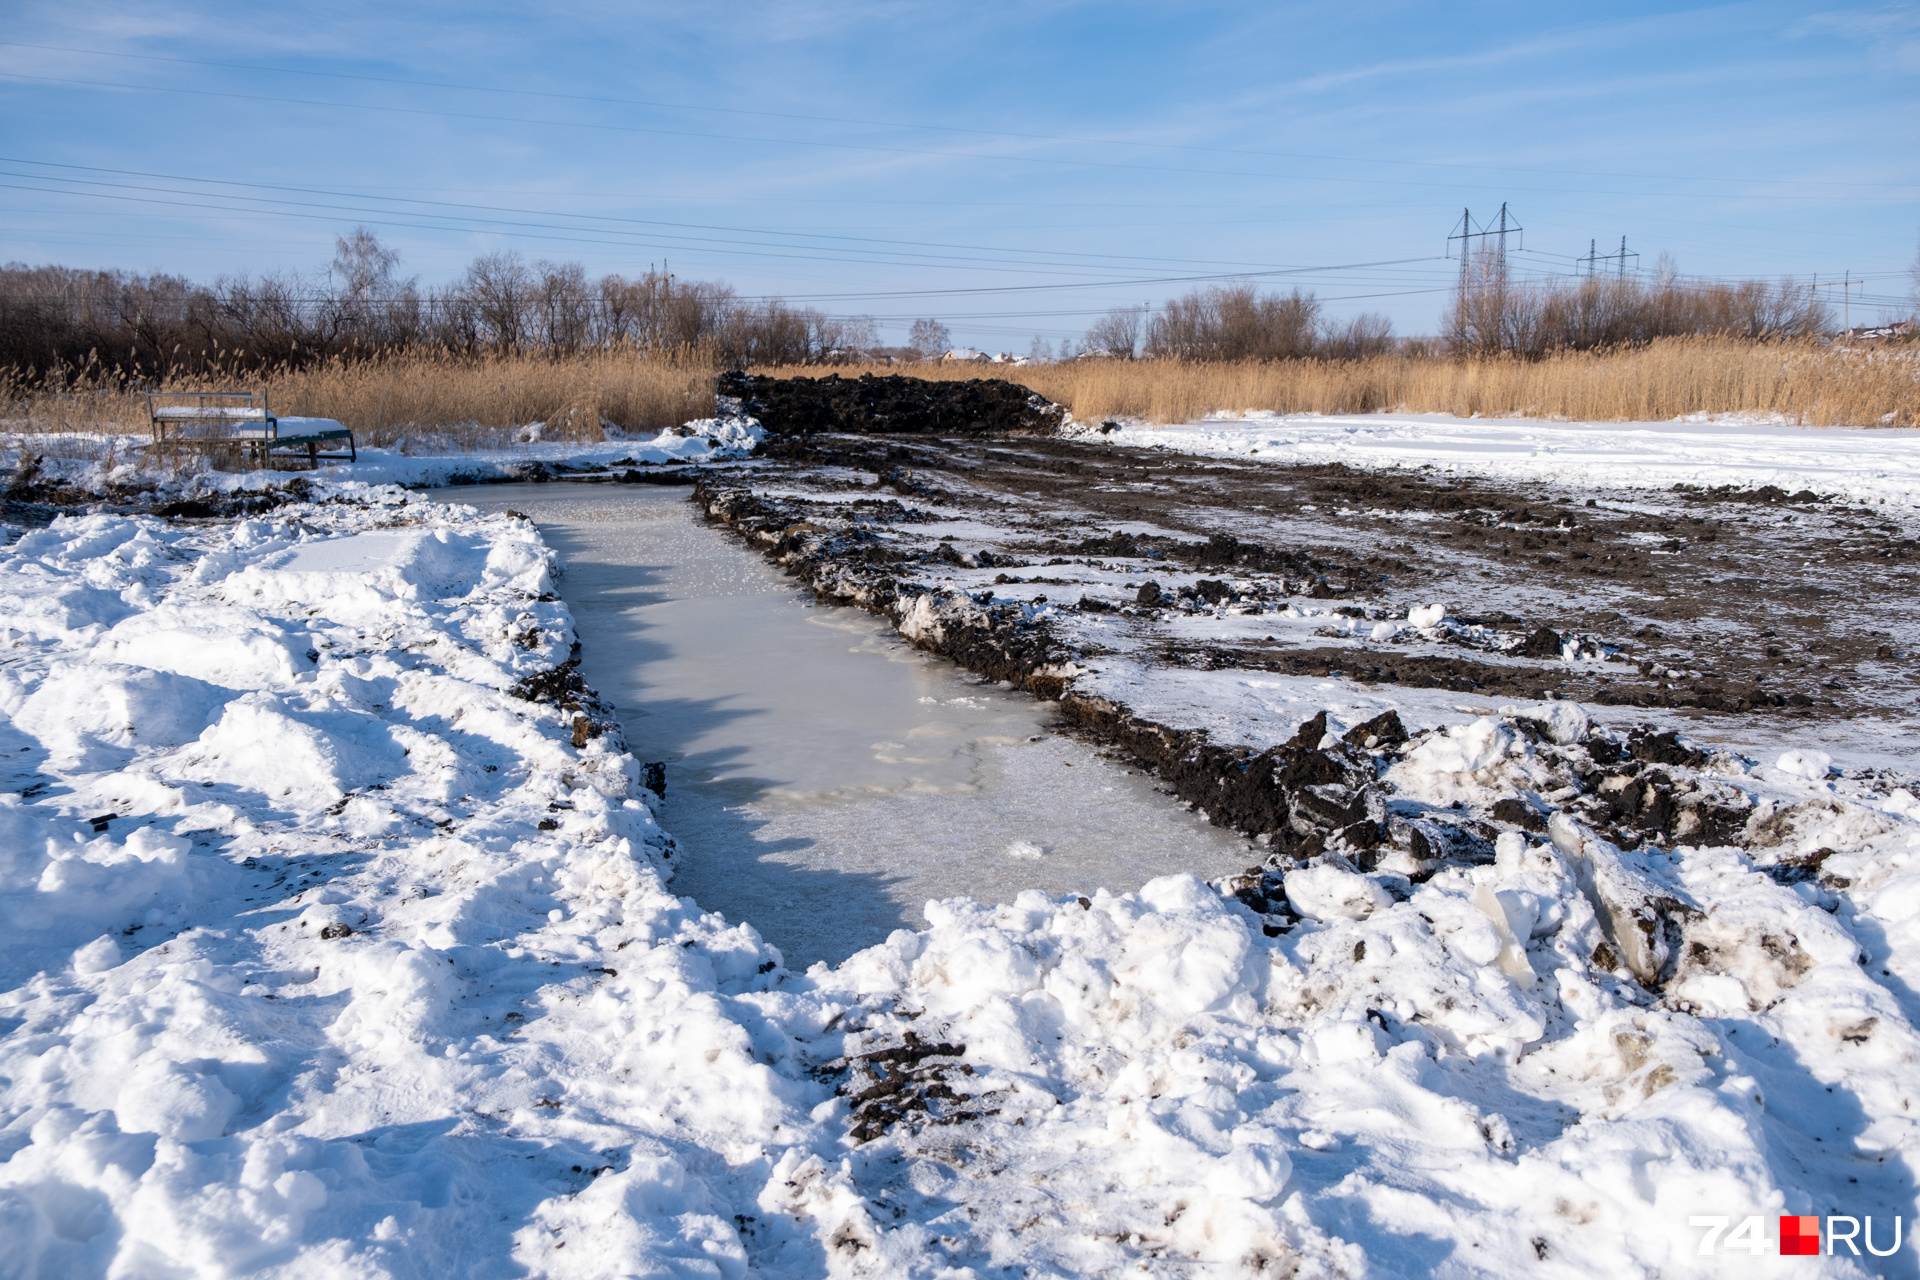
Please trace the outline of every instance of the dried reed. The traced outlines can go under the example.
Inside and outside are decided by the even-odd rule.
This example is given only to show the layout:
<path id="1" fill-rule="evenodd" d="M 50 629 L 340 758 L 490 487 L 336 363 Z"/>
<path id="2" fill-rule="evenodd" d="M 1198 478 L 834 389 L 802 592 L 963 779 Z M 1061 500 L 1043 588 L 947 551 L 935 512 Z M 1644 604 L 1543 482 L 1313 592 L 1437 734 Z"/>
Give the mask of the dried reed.
<path id="1" fill-rule="evenodd" d="M 264 391 L 275 414 L 332 417 L 350 426 L 363 446 L 386 447 L 414 442 L 453 448 L 490 448 L 507 443 L 512 428 L 543 422 L 545 440 L 601 440 L 603 421 L 628 432 L 656 431 L 713 413 L 714 361 L 700 349 L 663 353 L 616 349 L 567 358 L 532 355 L 474 356 L 415 350 L 362 361 L 336 360 L 305 368 L 169 381 L 166 390 L 235 388 Z M 144 395 L 118 388 L 110 375 L 46 388 L 0 382 L 0 414 L 15 430 L 144 433 L 148 425 Z"/>
<path id="2" fill-rule="evenodd" d="M 1716 338 L 1678 338 L 1626 350 L 1567 353 L 1540 360 L 1387 355 L 1351 361 L 1204 362 L 1089 360 L 1016 367 L 960 363 L 845 368 L 842 375 L 903 373 L 942 380 L 997 376 L 1017 381 L 1070 409 L 1078 421 L 1125 416 L 1156 422 L 1185 422 L 1212 412 L 1255 410 L 1326 413 L 1414 412 L 1605 421 L 1660 421 L 1696 414 L 1754 413 L 1812 426 L 1920 426 L 1920 349 L 1849 350 L 1808 342 L 1755 342 Z M 821 369 L 784 368 L 759 373 L 818 375 Z"/>
<path id="3" fill-rule="evenodd" d="M 1350 361 L 1207 362 L 1092 360 L 1012 367 L 968 363 L 838 367 L 830 371 L 849 377 L 869 372 L 941 379 L 1008 377 L 1071 409 L 1081 422 L 1122 415 L 1165 423 L 1251 409 L 1281 412 L 1360 413 L 1380 410 L 1603 421 L 1656 421 L 1696 414 L 1748 413 L 1814 426 L 1920 426 L 1920 351 L 1911 346 L 1873 350 L 1847 349 L 1806 342 L 1759 343 L 1717 338 L 1681 338 L 1619 351 L 1568 353 L 1536 361 L 1391 354 Z M 478 356 L 412 351 L 377 359 L 176 384 L 176 391 L 236 385 L 267 392 L 275 412 L 339 418 L 370 446 L 499 447 L 515 427 L 543 421 L 547 439 L 598 440 L 603 421 L 629 431 L 655 431 L 713 413 L 714 359 L 703 349 L 668 354 L 616 349 L 559 359 L 533 354 Z M 17 431 L 145 433 L 145 399 L 104 375 L 40 387 L 0 379 L 0 427 Z M 820 366 L 781 366 L 757 372 L 821 377 Z"/>

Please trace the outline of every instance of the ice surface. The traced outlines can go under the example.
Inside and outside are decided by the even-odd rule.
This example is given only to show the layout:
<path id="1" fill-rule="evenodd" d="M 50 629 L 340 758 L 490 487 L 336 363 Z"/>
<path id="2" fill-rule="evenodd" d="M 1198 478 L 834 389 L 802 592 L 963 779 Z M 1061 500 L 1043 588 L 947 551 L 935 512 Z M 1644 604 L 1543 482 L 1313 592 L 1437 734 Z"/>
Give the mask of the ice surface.
<path id="1" fill-rule="evenodd" d="M 531 515 L 569 564 L 563 588 L 583 640 L 583 673 L 620 711 L 634 752 L 669 764 L 663 823 L 686 851 L 672 884 L 709 907 L 754 924 L 795 966 L 838 960 L 902 927 L 925 927 L 924 903 L 961 895 L 996 903 L 1033 888 L 1054 895 L 1128 890 L 1176 869 L 1215 877 L 1259 860 L 1247 844 L 1155 792 L 1145 779 L 1046 729 L 1046 707 L 964 675 L 903 643 L 884 622 L 853 608 L 819 606 L 751 551 L 696 520 L 682 489 L 494 485 L 468 495 L 488 508 Z"/>

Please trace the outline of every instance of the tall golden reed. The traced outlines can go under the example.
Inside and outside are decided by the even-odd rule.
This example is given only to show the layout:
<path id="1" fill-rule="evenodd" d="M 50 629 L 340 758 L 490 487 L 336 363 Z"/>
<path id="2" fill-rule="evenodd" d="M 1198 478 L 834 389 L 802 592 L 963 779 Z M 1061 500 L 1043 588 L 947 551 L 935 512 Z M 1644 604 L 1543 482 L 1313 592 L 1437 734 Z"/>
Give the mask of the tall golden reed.
<path id="1" fill-rule="evenodd" d="M 1571 353 L 1536 361 L 1388 355 L 1347 362 L 1308 360 L 1262 363 L 1086 360 L 1015 368 L 959 363 L 842 369 L 843 376 L 897 372 L 939 380 L 1004 375 L 1071 409 L 1077 421 L 1124 416 L 1155 422 L 1185 422 L 1212 412 L 1262 411 L 1331 413 L 1414 412 L 1603 421 L 1660 421 L 1696 414 L 1769 414 L 1809 426 L 1920 426 L 1920 349 L 1846 351 L 1813 343 L 1758 343 L 1712 338 L 1679 338 L 1629 350 Z M 822 370 L 795 368 L 762 372 L 818 375 Z"/>
<path id="2" fill-rule="evenodd" d="M 1214 411 L 1361 413 L 1378 410 L 1599 421 L 1659 421 L 1695 414 L 1755 413 L 1811 426 L 1920 426 L 1920 349 L 1845 350 L 1810 342 L 1756 343 L 1724 338 L 1678 338 L 1631 350 L 1571 353 L 1534 361 L 1392 354 L 1347 362 L 1308 360 L 1230 363 L 1091 360 L 1017 367 L 965 364 L 769 368 L 755 372 L 801 376 L 895 374 L 947 380 L 1007 376 L 1066 406 L 1080 422 L 1124 415 L 1154 422 L 1184 422 Z M 618 349 L 559 359 L 533 354 L 478 357 L 420 351 L 176 387 L 240 386 L 267 392 L 275 412 L 339 418 L 368 446 L 391 446 L 411 439 L 437 447 L 499 447 L 519 425 L 544 421 L 547 439 L 598 440 L 603 420 L 628 431 L 656 431 L 713 413 L 715 361 L 706 351 L 654 352 Z M 145 432 L 145 400 L 102 379 L 33 389 L 0 381 L 0 430 Z"/>
<path id="3" fill-rule="evenodd" d="M 715 363 L 700 350 L 664 353 L 615 350 L 557 359 L 534 355 L 466 356 L 440 351 L 413 351 L 353 362 L 334 360 L 308 368 L 169 382 L 167 390 L 245 389 L 265 392 L 275 414 L 334 418 L 351 427 L 362 445 L 386 448 L 414 438 L 438 447 L 483 448 L 505 445 L 511 429 L 537 422 L 546 424 L 545 440 L 601 440 L 603 420 L 629 432 L 658 431 L 714 412 Z M 0 385 L 0 426 L 46 431 L 147 431 L 145 396 L 121 390 L 102 380 L 38 390 Z"/>

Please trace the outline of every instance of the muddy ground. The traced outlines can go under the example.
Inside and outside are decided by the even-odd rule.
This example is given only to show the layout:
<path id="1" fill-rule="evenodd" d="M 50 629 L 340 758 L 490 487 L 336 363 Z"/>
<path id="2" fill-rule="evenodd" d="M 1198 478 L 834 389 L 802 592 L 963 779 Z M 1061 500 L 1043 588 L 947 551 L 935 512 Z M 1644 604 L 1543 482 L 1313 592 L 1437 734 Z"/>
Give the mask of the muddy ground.
<path id="1" fill-rule="evenodd" d="M 1627 849 L 1701 842 L 1744 845 L 1784 883 L 1819 874 L 1819 863 L 1781 862 L 1779 820 L 1724 778 L 1748 767 L 1716 755 L 1715 741 L 1797 740 L 1838 722 L 1896 746 L 1920 719 L 1920 621 L 1912 607 L 1920 561 L 1911 514 L 1785 492 L 1579 491 L 1419 472 L 1383 473 L 1194 458 L 1113 447 L 1098 440 L 817 437 L 775 440 L 764 459 L 700 476 L 694 497 L 708 517 L 731 528 L 822 596 L 887 615 L 909 639 L 974 671 L 1058 701 L 1063 725 L 1153 773 L 1172 794 L 1269 846 L 1268 870 L 1250 869 L 1246 893 L 1260 899 L 1265 876 L 1319 856 L 1416 882 L 1447 865 L 1488 861 L 1501 831 L 1542 832 L 1563 809 Z M 1488 804 L 1435 806 L 1397 796 L 1386 775 L 1421 738 L 1392 710 L 1343 730 L 1322 714 L 1288 737 L 1243 733 L 1234 679 L 1150 715 L 1082 674 L 1118 665 L 1133 671 L 1272 672 L 1384 691 L 1392 687 L 1613 708 L 1613 728 L 1566 732 L 1547 711 L 1502 710 L 1500 721 L 1528 738 L 1551 779 Z M 1445 625 L 1413 625 L 1410 609 L 1444 603 Z M 1859 784 L 1879 791 L 1910 778 L 1868 769 Z"/>
<path id="2" fill-rule="evenodd" d="M 861 470 L 904 505 L 927 498 L 1007 525 L 1001 547 L 1009 559 L 1032 561 L 1005 583 L 1045 586 L 1045 559 L 1136 555 L 1344 604 L 1369 616 L 1403 615 L 1408 603 L 1447 602 L 1451 617 L 1520 639 L 1500 652 L 1410 652 L 1405 644 L 1317 646 L 1256 642 L 1229 647 L 1165 645 L 1167 660 L 1195 666 L 1235 666 L 1525 697 L 1562 696 L 1595 703 L 1804 718 L 1910 718 L 1920 691 L 1920 532 L 1911 513 L 1771 491 L 1581 491 L 1415 472 L 1380 473 L 1194 458 L 1062 439 L 877 441 L 827 438 L 787 446 L 788 458 L 759 473 L 771 483 L 846 495 L 863 485 L 838 469 Z M 1620 658 L 1600 668 L 1556 662 L 1563 641 L 1580 637 Z M 911 538 L 914 522 L 874 510 L 861 521 Z M 1110 531 L 1143 523 L 1165 532 L 1117 540 Z"/>

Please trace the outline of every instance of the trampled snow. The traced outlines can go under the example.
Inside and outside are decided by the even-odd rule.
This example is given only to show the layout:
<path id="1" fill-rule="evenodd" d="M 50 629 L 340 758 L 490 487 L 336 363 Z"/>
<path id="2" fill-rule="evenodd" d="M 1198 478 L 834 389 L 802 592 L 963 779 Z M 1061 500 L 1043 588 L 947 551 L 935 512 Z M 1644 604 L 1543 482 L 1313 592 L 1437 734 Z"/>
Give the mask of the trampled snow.
<path id="1" fill-rule="evenodd" d="M 1663 489 L 1675 485 L 1802 490 L 1920 506 L 1920 431 L 1909 429 L 1814 428 L 1730 418 L 1652 422 L 1575 422 L 1408 414 L 1320 415 L 1250 411 L 1173 425 L 1124 421 L 1101 435 L 1098 424 L 1081 424 L 1079 430 L 1121 445 L 1285 463 L 1342 463 L 1356 468 L 1427 467 L 1509 479 L 1551 481 L 1573 485 Z"/>
<path id="2" fill-rule="evenodd" d="M 1560 815 L 1544 836 L 1503 835 L 1495 861 L 1410 883 L 1321 867 L 1290 873 L 1285 890 L 1305 920 L 1273 937 L 1242 903 L 1189 875 L 1160 876 L 1131 893 L 1022 893 L 999 905 L 954 897 L 833 969 L 786 969 L 755 929 L 674 894 L 671 850 L 631 752 L 558 694 L 533 702 L 514 688 L 567 658 L 577 634 L 553 553 L 528 521 L 347 484 L 263 518 L 199 525 L 91 514 L 22 535 L 0 558 L 0 1180 L 0 1274 L 31 1276 L 1297 1275 L 1332 1276 L 1914 1275 L 1920 976 L 1920 801 L 1879 774 L 1833 771 L 1810 744 L 1714 757 L 1701 774 L 1760 803 L 1767 846 L 1620 850 Z M 1546 742 L 1516 728 L 1527 717 L 1574 741 L 1589 730 L 1573 712 L 1537 706 L 1428 724 L 1395 765 L 1394 786 L 1437 805 L 1551 786 Z M 1872 1214 L 1879 1248 L 1899 1216 L 1906 1240 L 1893 1257 L 1702 1256 L 1698 1216 Z M 1688 963 L 1658 995 L 1640 983 L 1632 910 L 1656 899 L 1687 920 Z M 1045 866 L 1045 841 L 1014 835 L 999 853 L 1010 865 Z"/>

